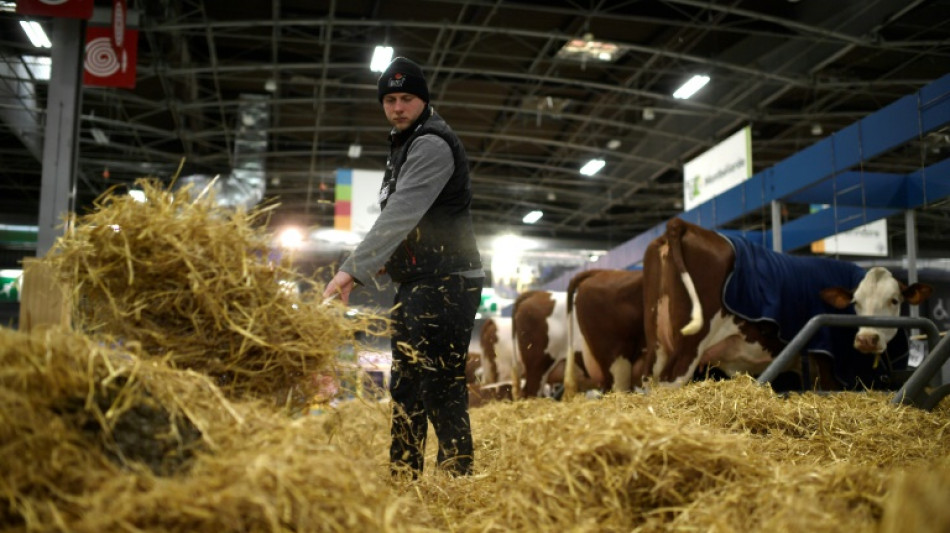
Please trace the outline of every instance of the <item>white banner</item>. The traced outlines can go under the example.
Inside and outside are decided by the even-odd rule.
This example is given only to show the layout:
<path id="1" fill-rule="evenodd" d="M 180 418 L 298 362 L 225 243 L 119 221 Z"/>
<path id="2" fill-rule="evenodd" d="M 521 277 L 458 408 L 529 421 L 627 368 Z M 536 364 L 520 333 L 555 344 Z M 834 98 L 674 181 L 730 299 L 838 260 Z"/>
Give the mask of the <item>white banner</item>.
<path id="1" fill-rule="evenodd" d="M 752 175 L 751 126 L 746 126 L 714 147 L 688 162 L 684 164 L 684 211 L 691 209 L 744 181 Z"/>
<path id="2" fill-rule="evenodd" d="M 888 257 L 887 219 L 881 219 L 876 221 L 813 243 L 811 247 L 813 253 L 862 256 Z"/>
<path id="3" fill-rule="evenodd" d="M 365 236 L 381 212 L 378 202 L 379 194 L 384 172 L 380 171 L 360 170 L 352 170 L 351 224 L 351 231 L 361 236 Z"/>

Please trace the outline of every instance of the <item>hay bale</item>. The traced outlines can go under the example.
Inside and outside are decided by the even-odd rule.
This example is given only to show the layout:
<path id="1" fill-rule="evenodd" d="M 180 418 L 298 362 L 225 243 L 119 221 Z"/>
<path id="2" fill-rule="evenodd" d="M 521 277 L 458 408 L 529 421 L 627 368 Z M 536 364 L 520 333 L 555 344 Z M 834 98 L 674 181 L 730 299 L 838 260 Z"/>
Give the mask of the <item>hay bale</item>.
<path id="1" fill-rule="evenodd" d="M 310 375 L 332 366 L 342 344 L 352 341 L 356 331 L 371 329 L 376 334 L 385 333 L 385 323 L 373 318 L 344 319 L 339 305 L 323 305 L 313 290 L 298 296 L 296 288 L 323 285 L 292 270 L 289 257 L 271 247 L 271 239 L 264 227 L 271 205 L 247 212 L 218 206 L 211 195 L 195 194 L 187 187 L 174 192 L 166 191 L 156 180 L 138 180 L 148 200 L 140 203 L 128 195 L 106 194 L 98 200 L 93 211 L 77 217 L 70 231 L 57 241 L 45 260 L 67 286 L 74 289 L 76 327 L 89 334 L 115 342 L 140 344 L 143 351 L 177 368 L 189 368 L 213 377 L 230 397 L 265 397 L 301 408 L 315 392 Z"/>
<path id="2" fill-rule="evenodd" d="M 0 521 L 8 531 L 267 531 L 330 532 L 398 530 L 419 531 L 409 517 L 426 515 L 425 508 L 390 493 L 375 459 L 338 447 L 324 428 L 327 419 L 315 417 L 287 418 L 269 404 L 258 402 L 231 402 L 205 375 L 145 361 L 133 351 L 115 351 L 83 335 L 52 330 L 32 336 L 0 328 L 0 420 L 0 468 L 4 473 Z"/>

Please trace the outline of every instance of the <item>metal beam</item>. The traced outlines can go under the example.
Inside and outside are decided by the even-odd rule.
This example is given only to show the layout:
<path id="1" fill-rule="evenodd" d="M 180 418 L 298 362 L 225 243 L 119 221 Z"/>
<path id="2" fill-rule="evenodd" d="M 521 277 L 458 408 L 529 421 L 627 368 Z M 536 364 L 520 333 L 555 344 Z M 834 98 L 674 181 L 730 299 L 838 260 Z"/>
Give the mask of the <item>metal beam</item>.
<path id="1" fill-rule="evenodd" d="M 759 212 L 774 201 L 784 201 L 788 198 L 819 198 L 817 192 L 833 190 L 840 182 L 850 186 L 860 183 L 862 191 L 848 190 L 840 197 L 851 203 L 856 193 L 864 196 L 858 207 L 840 205 L 834 210 L 825 210 L 785 223 L 782 235 L 784 249 L 791 250 L 828 236 L 896 213 L 902 210 L 916 208 L 950 195 L 950 160 L 943 161 L 904 176 L 860 172 L 853 169 L 887 151 L 922 137 L 927 133 L 950 123 L 950 73 L 926 86 L 793 155 L 693 209 L 679 214 L 680 218 L 711 229 L 723 226 L 749 213 Z M 648 243 L 665 231 L 665 221 L 610 251 L 597 262 L 597 268 L 628 269 L 641 262 Z M 544 286 L 549 290 L 564 290 L 576 271 L 570 271 Z M 745 231 L 745 235 L 771 246 L 771 235 Z M 826 198 L 821 203 L 833 203 L 834 197 Z"/>

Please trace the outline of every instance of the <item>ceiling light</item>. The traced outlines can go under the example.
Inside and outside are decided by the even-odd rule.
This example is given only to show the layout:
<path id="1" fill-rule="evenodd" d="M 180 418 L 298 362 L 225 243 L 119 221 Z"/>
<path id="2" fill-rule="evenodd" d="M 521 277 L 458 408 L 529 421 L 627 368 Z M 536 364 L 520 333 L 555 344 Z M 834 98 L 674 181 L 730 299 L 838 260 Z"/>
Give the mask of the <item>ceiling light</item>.
<path id="1" fill-rule="evenodd" d="M 601 170 L 605 165 L 605 160 L 601 159 L 591 159 L 580 169 L 580 173 L 587 176 L 592 176 Z"/>
<path id="2" fill-rule="evenodd" d="M 271 78 L 265 81 L 264 87 L 265 91 L 273 93 L 274 92 L 276 92 L 277 88 L 277 83 L 275 79 Z"/>
<path id="3" fill-rule="evenodd" d="M 526 224 L 533 224 L 542 218 L 543 212 L 539 210 L 533 210 L 525 215 L 523 218 L 523 222 Z"/>
<path id="4" fill-rule="evenodd" d="M 620 147 L 621 143 L 622 142 L 618 139 L 610 139 L 607 144 L 606 147 L 611 150 L 615 150 Z"/>
<path id="5" fill-rule="evenodd" d="M 811 134 L 815 136 L 819 136 L 823 133 L 823 129 L 821 125 L 818 123 L 814 123 L 811 127 Z"/>
<path id="6" fill-rule="evenodd" d="M 556 54 L 558 58 L 578 60 L 583 62 L 589 59 L 605 62 L 610 62 L 619 57 L 621 50 L 619 46 L 613 43 L 598 41 L 593 40 L 593 35 L 589 33 L 578 39 L 573 39 L 567 42 Z"/>
<path id="7" fill-rule="evenodd" d="M 297 249 L 301 247 L 304 239 L 302 233 L 298 228 L 292 227 L 287 227 L 280 232 L 278 239 L 282 247 L 289 249 Z"/>
<path id="8" fill-rule="evenodd" d="M 94 127 L 90 129 L 91 135 L 96 143 L 96 144 L 101 145 L 109 145 L 109 137 L 100 128 Z"/>
<path id="9" fill-rule="evenodd" d="M 700 75 L 695 75 L 689 80 L 673 93 L 673 97 L 679 99 L 688 99 L 706 85 L 710 80 L 710 76 Z"/>
<path id="10" fill-rule="evenodd" d="M 322 229 L 318 229 L 311 234 L 313 238 L 330 244 L 351 245 L 356 245 L 362 240 L 360 236 L 350 231 L 340 230 L 329 228 Z"/>
<path id="11" fill-rule="evenodd" d="M 525 238 L 512 234 L 502 234 L 497 236 L 492 240 L 491 249 L 496 256 L 514 256 L 526 250 L 533 249 L 538 247 L 538 242 L 532 239 Z"/>
<path id="12" fill-rule="evenodd" d="M 644 121 L 650 121 L 654 120 L 655 116 L 655 113 L 653 108 L 647 107 L 643 109 L 642 113 L 642 117 Z"/>
<path id="13" fill-rule="evenodd" d="M 51 48 L 52 44 L 46 34 L 42 27 L 38 22 L 32 21 L 20 21 L 21 27 L 28 37 L 33 45 L 38 48 Z"/>
<path id="14" fill-rule="evenodd" d="M 361 145 L 356 143 L 349 145 L 348 153 L 348 157 L 354 159 L 359 158 L 361 154 Z"/>
<path id="15" fill-rule="evenodd" d="M 389 65 L 392 59 L 394 51 L 392 47 L 384 46 L 376 46 L 374 52 L 371 62 L 370 69 L 374 72 L 383 72 Z"/>

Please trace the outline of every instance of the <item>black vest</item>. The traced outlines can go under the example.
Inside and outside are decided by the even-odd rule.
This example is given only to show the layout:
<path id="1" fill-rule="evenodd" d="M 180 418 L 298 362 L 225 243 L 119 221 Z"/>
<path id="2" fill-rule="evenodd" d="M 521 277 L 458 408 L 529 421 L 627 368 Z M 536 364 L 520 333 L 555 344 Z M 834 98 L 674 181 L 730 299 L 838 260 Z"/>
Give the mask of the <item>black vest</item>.
<path id="1" fill-rule="evenodd" d="M 427 106 L 419 120 L 406 131 L 395 134 L 391 139 L 390 159 L 383 180 L 381 197 L 387 199 L 398 187 L 400 171 L 413 141 L 422 135 L 435 134 L 445 140 L 452 151 L 454 162 L 454 172 L 432 205 L 417 225 L 395 251 L 386 264 L 386 271 L 394 281 L 402 283 L 419 279 L 480 269 L 481 262 L 474 235 L 470 212 L 471 192 L 468 160 L 461 142 L 445 121 Z M 383 200 L 380 205 L 385 210 L 387 201 Z"/>

